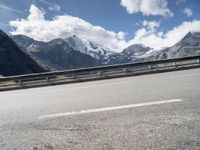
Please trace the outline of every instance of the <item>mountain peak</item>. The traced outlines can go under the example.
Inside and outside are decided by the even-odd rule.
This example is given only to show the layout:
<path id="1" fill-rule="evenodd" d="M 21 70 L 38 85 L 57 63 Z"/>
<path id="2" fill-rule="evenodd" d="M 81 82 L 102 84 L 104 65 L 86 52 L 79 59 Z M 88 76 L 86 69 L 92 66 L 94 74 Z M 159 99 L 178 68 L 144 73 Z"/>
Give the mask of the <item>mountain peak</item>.
<path id="1" fill-rule="evenodd" d="M 134 44 L 130 46 L 123 50 L 123 53 L 143 53 L 148 51 L 152 49 L 149 47 L 147 47 L 142 44 Z"/>
<path id="2" fill-rule="evenodd" d="M 71 36 L 74 38 L 80 38 L 76 35 Z"/>
<path id="3" fill-rule="evenodd" d="M 4 31 L 0 29 L 0 35 L 4 35 L 3 34 L 5 35 L 5 32 Z"/>
<path id="4" fill-rule="evenodd" d="M 187 33 L 186 36 L 188 36 L 192 35 L 192 32 L 191 31 Z"/>
<path id="5" fill-rule="evenodd" d="M 187 37 L 196 36 L 200 36 L 200 32 L 191 31 L 189 32 L 184 36 Z"/>
<path id="6" fill-rule="evenodd" d="M 59 38 L 57 39 L 52 40 L 49 42 L 47 42 L 53 44 L 51 45 L 60 44 L 64 44 L 65 42 L 66 41 L 61 38 Z"/>
<path id="7" fill-rule="evenodd" d="M 0 43 L 1 41 L 1 40 L 5 38 L 9 39 L 9 37 L 4 31 L 0 29 Z"/>
<path id="8" fill-rule="evenodd" d="M 200 39 L 200 32 L 188 32 L 185 36 L 180 42 L 192 42 L 196 41 L 197 43 Z M 192 40 L 193 40 L 194 41 L 192 41 Z"/>

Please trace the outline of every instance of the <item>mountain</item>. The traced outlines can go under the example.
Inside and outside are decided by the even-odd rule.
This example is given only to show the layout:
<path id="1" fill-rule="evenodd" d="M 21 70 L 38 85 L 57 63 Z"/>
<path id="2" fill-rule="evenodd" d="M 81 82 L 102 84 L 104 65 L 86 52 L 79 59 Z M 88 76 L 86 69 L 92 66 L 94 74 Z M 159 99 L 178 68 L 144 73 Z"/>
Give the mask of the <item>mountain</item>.
<path id="1" fill-rule="evenodd" d="M 41 63 L 46 65 L 51 70 L 62 70 L 79 68 L 97 66 L 97 65 L 101 65 L 100 61 L 99 61 L 92 57 L 88 55 L 74 49 L 73 48 L 66 40 L 62 39 L 56 39 L 49 42 L 45 42 L 37 41 L 33 39 L 23 35 L 14 35 L 16 36 L 12 36 L 12 39 L 21 47 L 33 58 L 38 62 L 42 62 Z"/>
<path id="2" fill-rule="evenodd" d="M 103 47 L 93 43 L 89 41 L 84 41 L 75 35 L 67 38 L 65 39 L 56 39 L 46 43 L 41 41 L 37 41 L 29 37 L 22 35 L 16 35 L 11 38 L 23 49 L 27 52 L 35 59 L 41 63 L 39 64 L 46 64 L 46 66 L 52 70 L 59 70 L 75 68 L 92 66 L 104 64 L 104 65 L 109 64 L 116 64 L 134 62 L 138 61 L 147 56 L 146 54 L 152 49 L 143 45 L 139 44 L 132 45 L 125 49 L 120 53 L 114 52 L 112 50 L 104 48 Z M 67 55 L 65 60 L 63 55 L 62 54 L 62 58 L 60 53 L 62 53 L 61 49 L 63 50 L 70 49 L 72 50 L 72 52 L 77 54 L 79 52 L 80 55 L 84 55 L 86 57 L 78 57 L 74 59 L 72 54 L 69 58 Z M 46 53 L 49 49 L 51 55 L 50 55 Z M 56 60 L 60 62 L 54 62 L 56 61 L 52 59 L 58 59 Z M 62 59 L 58 60 L 60 56 Z M 66 63 L 68 64 L 63 64 L 61 63 Z M 80 63 L 81 64 L 77 64 L 75 63 Z M 55 46 L 59 46 L 59 50 L 58 47 Z M 85 60 L 90 59 L 87 61 Z M 87 57 L 87 59 L 84 58 Z M 90 58 L 92 57 L 93 59 Z M 73 61 L 76 60 L 75 62 Z"/>
<path id="3" fill-rule="evenodd" d="M 136 62 L 155 60 L 175 58 L 190 56 L 195 55 L 200 55 L 200 33 L 194 32 L 190 32 L 181 40 L 172 47 L 166 48 L 159 50 L 155 50 L 149 47 L 147 47 L 141 44 L 134 44 L 124 49 L 122 52 L 118 53 L 99 45 L 86 40 L 81 39 L 75 35 L 64 39 L 57 39 L 47 42 L 37 41 L 31 38 L 21 35 L 12 36 L 13 40 L 29 55 L 39 62 L 41 64 L 43 64 L 52 70 L 59 70 L 76 68 L 89 67 L 99 65 L 103 65 L 118 64 Z"/>
<path id="4" fill-rule="evenodd" d="M 37 51 L 39 47 L 41 47 L 45 45 L 45 42 L 39 41 L 37 41 L 31 38 L 24 35 L 15 35 L 10 37 L 22 48 L 25 48 L 25 51 L 28 52 Z"/>
<path id="5" fill-rule="evenodd" d="M 27 74 L 34 73 L 45 72 L 46 70 L 42 67 L 21 49 L 19 47 L 8 35 L 1 30 L 0 31 L 0 74 L 3 75 L 7 76 L 16 75 Z"/>
<path id="6" fill-rule="evenodd" d="M 198 32 L 189 32 L 186 36 L 173 46 L 168 48 L 163 49 L 163 50 L 158 51 L 149 57 L 149 59 L 154 60 L 164 59 L 177 58 L 185 57 L 189 56 L 200 55 L 200 33 Z"/>
<path id="7" fill-rule="evenodd" d="M 132 45 L 123 50 L 121 53 L 112 54 L 108 56 L 107 63 L 110 64 L 114 64 L 127 63 L 141 61 L 149 55 L 148 53 L 153 50 L 149 47 L 145 47 L 144 45 L 140 44 L 136 44 Z"/>
<path id="8" fill-rule="evenodd" d="M 106 61 L 107 57 L 110 55 L 116 53 L 111 50 L 100 45 L 94 43 L 90 41 L 80 39 L 80 38 L 75 35 L 72 36 L 65 39 L 65 40 L 68 44 L 68 45 L 72 47 L 73 49 L 85 54 L 89 55 L 98 60 L 102 62 Z"/>
<path id="9" fill-rule="evenodd" d="M 102 62 L 111 54 L 112 54 L 116 53 L 109 49 L 94 43 L 90 41 L 80 39 L 78 36 L 74 35 L 72 36 L 67 38 L 63 40 L 64 39 L 59 39 L 51 40 L 55 42 L 56 40 L 59 44 L 59 42 L 63 42 L 63 46 L 68 46 L 72 48 L 77 51 L 82 52 L 80 53 L 86 54 L 101 62 Z M 13 40 L 19 45 L 24 48 L 28 51 L 30 52 L 33 51 L 37 51 L 41 47 L 45 45 L 45 42 L 39 41 L 37 41 L 29 37 L 22 35 L 14 35 L 16 36 L 12 36 Z"/>
<path id="10" fill-rule="evenodd" d="M 178 58 L 192 56 L 196 55 L 200 55 L 200 33 L 198 32 L 189 32 L 189 33 L 173 46 L 172 47 L 164 48 L 160 50 L 155 50 L 149 47 L 145 47 L 145 46 L 140 44 L 136 44 L 132 45 L 125 49 L 120 53 L 110 55 L 107 60 L 107 63 L 110 64 L 116 64 L 125 63 L 138 62 L 155 60 L 166 59 Z"/>

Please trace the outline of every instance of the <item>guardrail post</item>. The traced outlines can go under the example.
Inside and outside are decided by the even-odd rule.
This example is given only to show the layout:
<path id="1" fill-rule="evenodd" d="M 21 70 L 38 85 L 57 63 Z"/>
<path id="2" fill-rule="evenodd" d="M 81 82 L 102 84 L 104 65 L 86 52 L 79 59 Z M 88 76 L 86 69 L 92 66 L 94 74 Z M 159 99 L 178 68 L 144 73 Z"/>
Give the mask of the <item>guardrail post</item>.
<path id="1" fill-rule="evenodd" d="M 197 63 L 200 64 L 200 59 L 197 59 Z"/>
<path id="2" fill-rule="evenodd" d="M 124 73 L 125 72 L 128 72 L 127 68 L 123 68 Z"/>
<path id="3" fill-rule="evenodd" d="M 176 64 L 176 62 L 173 62 L 173 66 L 176 67 L 177 67 Z"/>
<path id="4" fill-rule="evenodd" d="M 46 81 L 48 82 L 49 81 L 49 77 L 46 77 Z"/>
<path id="5" fill-rule="evenodd" d="M 103 74 L 103 72 L 102 71 L 98 71 L 99 76 L 102 76 Z"/>
<path id="6" fill-rule="evenodd" d="M 19 86 L 23 86 L 22 80 L 19 80 L 18 82 Z"/>
<path id="7" fill-rule="evenodd" d="M 73 76 L 73 79 L 75 79 L 77 78 L 76 74 L 73 74 L 72 78 Z"/>
<path id="8" fill-rule="evenodd" d="M 153 68 L 150 64 L 149 66 L 149 69 L 152 70 L 153 70 Z"/>

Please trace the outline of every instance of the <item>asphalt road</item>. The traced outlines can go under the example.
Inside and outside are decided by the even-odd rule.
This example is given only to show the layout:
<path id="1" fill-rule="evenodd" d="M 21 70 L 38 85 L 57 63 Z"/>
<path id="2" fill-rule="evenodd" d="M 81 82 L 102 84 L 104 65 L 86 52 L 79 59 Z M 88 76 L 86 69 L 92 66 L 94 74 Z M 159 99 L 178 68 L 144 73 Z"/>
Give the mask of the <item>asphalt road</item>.
<path id="1" fill-rule="evenodd" d="M 115 79 L 82 83 L 64 85 L 5 92 L 0 92 L 0 150 L 65 150 L 69 149 L 86 150 L 109 150 L 156 149 L 189 149 L 200 150 L 200 69 L 187 70 L 165 73 Z"/>

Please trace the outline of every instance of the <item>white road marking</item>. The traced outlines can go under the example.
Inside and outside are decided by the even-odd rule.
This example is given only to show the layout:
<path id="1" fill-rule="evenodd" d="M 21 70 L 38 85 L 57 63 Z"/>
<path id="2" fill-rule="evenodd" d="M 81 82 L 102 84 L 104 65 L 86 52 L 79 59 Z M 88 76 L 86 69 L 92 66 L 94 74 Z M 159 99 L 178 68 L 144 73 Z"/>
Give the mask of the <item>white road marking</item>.
<path id="1" fill-rule="evenodd" d="M 196 76 L 200 75 L 200 73 L 191 73 L 191 74 L 177 75 L 170 76 L 170 78 L 178 78 L 185 77 Z"/>
<path id="2" fill-rule="evenodd" d="M 93 113 L 100 112 L 115 110 L 118 110 L 132 108 L 146 106 L 150 106 L 155 105 L 171 103 L 180 102 L 184 100 L 178 99 L 171 99 L 173 100 L 169 100 L 159 101 L 149 102 L 134 104 L 128 105 L 124 105 L 112 107 L 101 108 L 85 110 L 70 112 L 63 113 L 51 114 L 46 115 L 38 117 L 40 118 L 38 119 L 44 119 L 60 117 L 66 116 L 77 115 Z"/>

